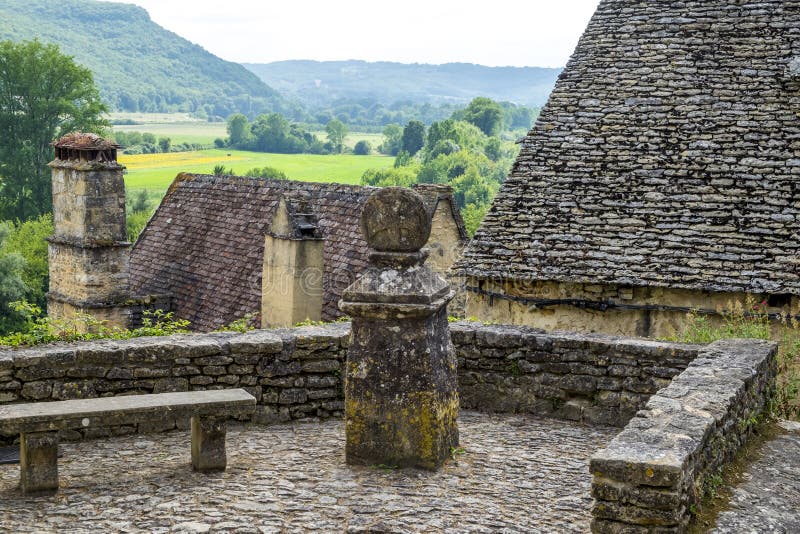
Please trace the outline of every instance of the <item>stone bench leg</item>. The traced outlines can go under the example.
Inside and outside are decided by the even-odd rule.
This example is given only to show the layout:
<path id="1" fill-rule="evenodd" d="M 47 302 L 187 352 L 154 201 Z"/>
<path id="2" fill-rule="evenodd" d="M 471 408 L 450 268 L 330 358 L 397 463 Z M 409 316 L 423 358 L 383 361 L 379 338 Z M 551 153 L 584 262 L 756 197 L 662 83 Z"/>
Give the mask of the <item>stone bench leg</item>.
<path id="1" fill-rule="evenodd" d="M 23 493 L 28 493 L 57 490 L 59 485 L 57 460 L 59 439 L 57 432 L 33 432 L 31 433 L 22 433 L 20 437 L 20 486 Z"/>
<path id="2" fill-rule="evenodd" d="M 213 471 L 226 470 L 226 423 L 224 418 L 195 416 L 191 418 L 192 462 L 195 471 Z"/>

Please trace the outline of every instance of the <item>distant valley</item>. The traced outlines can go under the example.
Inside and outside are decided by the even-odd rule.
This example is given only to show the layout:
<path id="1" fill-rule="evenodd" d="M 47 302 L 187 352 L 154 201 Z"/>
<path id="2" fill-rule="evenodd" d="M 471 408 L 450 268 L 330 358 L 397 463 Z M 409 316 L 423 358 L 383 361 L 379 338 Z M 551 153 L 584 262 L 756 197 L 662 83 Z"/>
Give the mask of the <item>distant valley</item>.
<path id="1" fill-rule="evenodd" d="M 324 108 L 343 100 L 355 101 L 365 100 L 387 105 L 401 101 L 436 104 L 466 104 L 476 96 L 485 96 L 494 99 L 538 108 L 545 103 L 562 69 L 531 67 L 492 67 L 463 63 L 451 63 L 440 65 L 385 62 L 296 60 L 261 64 L 245 63 L 244 66 L 260 77 L 266 83 L 288 97 L 297 99 L 312 108 Z"/>
<path id="2" fill-rule="evenodd" d="M 43 42 L 57 44 L 61 50 L 92 71 L 103 99 L 111 111 L 158 113 L 190 113 L 201 119 L 221 120 L 238 111 L 252 118 L 260 113 L 279 112 L 291 120 L 323 125 L 335 117 L 354 125 L 376 128 L 389 123 L 405 123 L 413 118 L 428 123 L 446 118 L 479 95 L 528 107 L 540 107 L 545 103 L 562 69 L 530 67 L 492 67 L 463 63 L 437 65 L 384 62 L 302 60 L 242 65 L 224 60 L 153 22 L 145 10 L 135 5 L 91 0 L 5 0 L 0 5 L 0 38 L 16 41 L 38 39 Z"/>

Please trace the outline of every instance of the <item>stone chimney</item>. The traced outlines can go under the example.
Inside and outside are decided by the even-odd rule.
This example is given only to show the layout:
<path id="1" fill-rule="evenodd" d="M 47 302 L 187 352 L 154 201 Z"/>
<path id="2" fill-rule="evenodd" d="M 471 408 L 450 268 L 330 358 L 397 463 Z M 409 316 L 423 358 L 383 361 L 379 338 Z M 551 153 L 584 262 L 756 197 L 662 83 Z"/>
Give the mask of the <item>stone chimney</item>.
<path id="1" fill-rule="evenodd" d="M 265 239 L 262 279 L 262 327 L 287 327 L 308 319 L 314 321 L 321 320 L 323 297 L 323 262 L 324 242 L 319 229 L 318 220 L 312 208 L 309 195 L 303 190 L 290 195 L 286 194 L 282 197 Z"/>
<path id="2" fill-rule="evenodd" d="M 52 170 L 54 234 L 49 240 L 50 289 L 48 295 L 48 314 L 51 318 L 69 320 L 80 314 L 88 314 L 110 326 L 129 327 L 131 319 L 129 275 L 129 243 L 126 236 L 125 192 L 122 166 L 116 162 L 118 145 L 93 134 L 71 133 L 54 142 L 55 160 L 48 164 Z"/>

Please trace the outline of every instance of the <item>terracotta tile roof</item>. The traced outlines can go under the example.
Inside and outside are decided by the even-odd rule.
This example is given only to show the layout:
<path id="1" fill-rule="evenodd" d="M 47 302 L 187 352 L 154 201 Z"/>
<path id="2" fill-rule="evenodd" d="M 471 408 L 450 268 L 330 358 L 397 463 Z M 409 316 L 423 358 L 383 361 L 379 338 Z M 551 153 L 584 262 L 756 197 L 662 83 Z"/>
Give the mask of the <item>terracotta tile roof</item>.
<path id="1" fill-rule="evenodd" d="M 161 204 L 133 247 L 131 261 L 131 285 L 136 294 L 172 294 L 172 309 L 178 317 L 188 319 L 196 330 L 211 330 L 250 313 L 259 313 L 261 305 L 261 284 L 264 241 L 281 196 L 306 191 L 316 216 L 318 226 L 324 240 L 323 320 L 331 320 L 340 316 L 338 301 L 342 292 L 367 266 L 367 246 L 360 230 L 360 216 L 363 204 L 374 188 L 369 187 L 211 175 L 179 174 L 170 187 Z M 443 190 L 420 191 L 433 206 L 440 200 L 452 201 L 452 195 Z"/>
<path id="2" fill-rule="evenodd" d="M 533 129 L 525 139 L 516 163 L 475 236 L 456 268 L 462 273 L 481 278 L 656 286 L 699 290 L 800 294 L 800 76 L 800 0 L 690 0 L 678 2 L 603 1 L 599 6 Z"/>

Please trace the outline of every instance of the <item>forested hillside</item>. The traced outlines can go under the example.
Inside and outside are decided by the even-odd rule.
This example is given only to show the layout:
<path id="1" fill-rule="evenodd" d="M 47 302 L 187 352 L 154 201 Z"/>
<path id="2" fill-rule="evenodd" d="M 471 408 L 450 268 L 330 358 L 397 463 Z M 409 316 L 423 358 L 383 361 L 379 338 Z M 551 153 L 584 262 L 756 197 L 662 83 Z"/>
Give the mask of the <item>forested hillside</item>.
<path id="1" fill-rule="evenodd" d="M 159 112 L 185 111 L 225 118 L 235 112 L 250 114 L 266 111 L 278 111 L 294 116 L 294 111 L 278 93 L 241 65 L 225 61 L 154 23 L 144 9 L 133 5 L 85 0 L 3 0 L 0 4 L 0 40 L 7 39 L 17 41 L 34 39 L 58 45 L 63 52 L 74 57 L 76 62 L 89 68 L 93 73 L 103 99 L 112 110 Z"/>
<path id="2" fill-rule="evenodd" d="M 385 106 L 400 102 L 464 105 L 476 96 L 485 96 L 498 101 L 507 101 L 538 108 L 545 103 L 561 70 L 553 68 L 523 67 L 491 67 L 462 63 L 451 63 L 441 65 L 354 61 L 315 61 L 299 60 L 259 64 L 244 64 L 265 82 L 287 96 L 294 96 L 306 104 L 312 111 L 328 108 L 342 101 L 368 100 Z"/>

